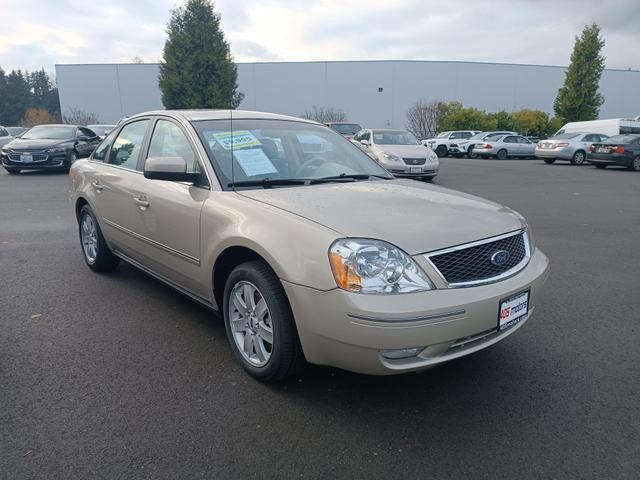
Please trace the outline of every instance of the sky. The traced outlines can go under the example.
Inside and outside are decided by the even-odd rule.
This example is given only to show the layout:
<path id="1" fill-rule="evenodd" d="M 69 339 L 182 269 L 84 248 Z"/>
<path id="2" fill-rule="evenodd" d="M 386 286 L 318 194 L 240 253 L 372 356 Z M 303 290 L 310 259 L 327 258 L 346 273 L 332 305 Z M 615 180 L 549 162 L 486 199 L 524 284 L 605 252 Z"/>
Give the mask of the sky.
<path id="1" fill-rule="evenodd" d="M 235 60 L 241 62 L 333 60 L 446 60 L 557 65 L 567 65 L 576 35 L 585 24 L 597 21 L 607 42 L 604 50 L 607 68 L 640 70 L 640 0 L 512 0 L 216 0 L 215 6 Z M 0 0 L 0 65 L 4 70 L 44 68 L 53 73 L 55 63 L 102 63 L 129 62 L 136 56 L 146 62 L 160 61 L 165 38 L 165 28 L 170 10 L 178 4 L 179 0 L 104 0 L 93 2 L 81 0 Z"/>

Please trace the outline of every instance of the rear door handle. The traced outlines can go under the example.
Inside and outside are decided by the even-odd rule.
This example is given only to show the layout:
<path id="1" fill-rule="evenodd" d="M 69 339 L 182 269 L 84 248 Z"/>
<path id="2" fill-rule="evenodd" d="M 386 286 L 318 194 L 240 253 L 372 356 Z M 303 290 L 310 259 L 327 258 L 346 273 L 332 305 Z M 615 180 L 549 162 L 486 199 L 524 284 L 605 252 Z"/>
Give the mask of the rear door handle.
<path id="1" fill-rule="evenodd" d="M 142 195 L 138 197 L 133 197 L 133 200 L 135 204 L 143 210 L 145 210 L 150 206 L 150 202 L 146 199 L 146 196 Z"/>

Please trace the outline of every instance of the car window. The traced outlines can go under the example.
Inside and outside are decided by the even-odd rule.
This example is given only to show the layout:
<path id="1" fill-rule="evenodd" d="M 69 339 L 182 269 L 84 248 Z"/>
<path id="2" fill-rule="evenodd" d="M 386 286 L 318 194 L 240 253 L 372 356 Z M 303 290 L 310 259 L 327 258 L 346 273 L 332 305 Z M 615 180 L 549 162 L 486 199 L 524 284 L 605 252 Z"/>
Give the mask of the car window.
<path id="1" fill-rule="evenodd" d="M 77 136 L 85 136 L 91 138 L 95 137 L 96 135 L 93 131 L 87 128 L 81 127 L 78 128 Z"/>
<path id="2" fill-rule="evenodd" d="M 370 141 L 371 137 L 370 131 L 366 131 L 362 133 L 360 140 L 365 140 Z"/>
<path id="3" fill-rule="evenodd" d="M 191 144 L 185 134 L 177 125 L 170 121 L 161 119 L 157 122 L 152 135 L 147 157 L 182 157 L 187 162 L 187 173 L 201 173 L 201 169 L 195 152 Z"/>
<path id="4" fill-rule="evenodd" d="M 462 138 L 461 132 L 453 132 L 450 136 L 449 138 L 452 139 L 457 139 Z"/>
<path id="5" fill-rule="evenodd" d="M 520 143 L 524 144 L 528 144 L 532 143 L 531 141 L 524 137 L 517 137 L 517 142 Z"/>
<path id="6" fill-rule="evenodd" d="M 458 138 L 467 139 L 468 139 L 472 137 L 473 135 L 473 133 L 471 132 L 460 132 L 460 137 Z"/>
<path id="7" fill-rule="evenodd" d="M 602 135 L 602 134 L 598 136 L 599 138 L 600 139 L 596 141 L 601 141 L 601 142 L 606 140 L 610 137 L 606 135 Z"/>
<path id="8" fill-rule="evenodd" d="M 116 135 L 116 132 L 113 132 L 105 138 L 98 146 L 91 156 L 92 159 L 98 161 L 104 161 L 106 157 L 108 149 L 111 145 Z"/>
<path id="9" fill-rule="evenodd" d="M 108 162 L 110 164 L 133 170 L 139 170 L 137 164 L 149 120 L 144 120 L 131 123 L 123 127 L 116 139 L 110 152 Z"/>
<path id="10" fill-rule="evenodd" d="M 504 143 L 515 143 L 517 142 L 516 137 L 512 136 L 506 136 L 503 140 Z"/>
<path id="11" fill-rule="evenodd" d="M 0 128 L 0 137 L 4 137 L 9 136 L 9 135 L 8 131 L 3 128 Z"/>

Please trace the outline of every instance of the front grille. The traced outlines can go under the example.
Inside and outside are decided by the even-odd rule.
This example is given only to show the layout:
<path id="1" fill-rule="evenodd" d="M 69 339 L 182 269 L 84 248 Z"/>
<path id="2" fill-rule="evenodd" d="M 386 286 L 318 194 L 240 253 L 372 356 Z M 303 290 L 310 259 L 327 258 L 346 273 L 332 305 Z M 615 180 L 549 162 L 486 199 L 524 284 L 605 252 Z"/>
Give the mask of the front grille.
<path id="1" fill-rule="evenodd" d="M 517 267 L 529 256 L 528 241 L 526 237 L 526 232 L 522 231 L 515 234 L 500 237 L 494 240 L 490 239 L 482 243 L 475 242 L 467 247 L 463 246 L 442 252 L 428 255 L 429 259 L 438 270 L 450 286 L 463 286 L 467 284 L 485 283 L 501 278 Z M 508 255 L 506 260 L 501 264 L 497 264 L 492 260 L 495 253 L 500 251 L 506 251 Z"/>
<path id="2" fill-rule="evenodd" d="M 32 154 L 33 160 L 34 161 L 43 161 L 47 160 L 47 155 L 43 154 L 34 154 L 36 153 Z M 21 158 L 21 154 L 12 153 L 10 154 L 9 155 L 9 159 L 15 162 L 20 162 Z"/>
<path id="3" fill-rule="evenodd" d="M 410 165 L 415 166 L 424 165 L 426 162 L 426 158 L 403 158 L 403 160 L 406 165 Z"/>

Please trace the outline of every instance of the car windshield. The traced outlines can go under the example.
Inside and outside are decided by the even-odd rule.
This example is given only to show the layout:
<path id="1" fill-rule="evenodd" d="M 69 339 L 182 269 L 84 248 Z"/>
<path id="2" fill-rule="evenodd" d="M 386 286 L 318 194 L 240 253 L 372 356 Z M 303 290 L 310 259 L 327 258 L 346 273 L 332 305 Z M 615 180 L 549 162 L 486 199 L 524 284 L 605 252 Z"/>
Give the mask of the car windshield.
<path id="1" fill-rule="evenodd" d="M 437 135 L 437 138 L 449 137 L 448 136 L 452 133 L 449 131 L 445 132 L 443 132 Z"/>
<path id="2" fill-rule="evenodd" d="M 608 138 L 603 142 L 608 143 L 625 144 L 634 142 L 635 140 L 640 139 L 640 135 L 632 135 L 626 134 L 628 135 L 616 135 Z"/>
<path id="3" fill-rule="evenodd" d="M 382 145 L 415 145 L 419 143 L 415 136 L 409 132 L 403 131 L 379 130 L 373 130 L 373 139 L 375 144 Z"/>
<path id="4" fill-rule="evenodd" d="M 357 124 L 349 124 L 344 123 L 340 124 L 331 124 L 330 128 L 339 133 L 345 135 L 353 135 L 361 130 L 361 126 Z"/>
<path id="5" fill-rule="evenodd" d="M 27 131 L 22 137 L 22 139 L 50 139 L 61 140 L 73 138 L 77 127 L 57 126 L 36 126 Z"/>
<path id="6" fill-rule="evenodd" d="M 115 126 L 111 125 L 88 125 L 87 128 L 88 128 L 94 132 L 97 136 L 101 136 L 105 135 L 111 131 Z"/>
<path id="7" fill-rule="evenodd" d="M 192 122 L 206 150 L 224 189 L 231 187 L 259 188 L 267 185 L 282 186 L 288 181 L 288 185 L 308 185 L 313 180 L 337 177 L 336 181 L 352 181 L 371 177 L 392 178 L 385 169 L 349 141 L 322 126 L 304 122 L 276 120 L 234 120 L 232 130 L 229 120 L 209 120 Z"/>
<path id="8" fill-rule="evenodd" d="M 553 139 L 571 139 L 576 137 L 581 134 L 577 133 L 565 133 L 553 137 Z"/>
<path id="9" fill-rule="evenodd" d="M 12 136 L 15 136 L 20 134 L 26 131 L 26 129 L 22 127 L 7 127 L 6 129 L 8 133 Z"/>

